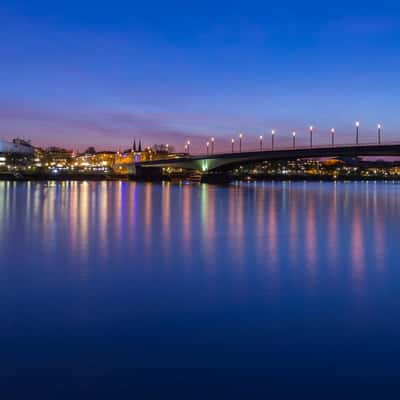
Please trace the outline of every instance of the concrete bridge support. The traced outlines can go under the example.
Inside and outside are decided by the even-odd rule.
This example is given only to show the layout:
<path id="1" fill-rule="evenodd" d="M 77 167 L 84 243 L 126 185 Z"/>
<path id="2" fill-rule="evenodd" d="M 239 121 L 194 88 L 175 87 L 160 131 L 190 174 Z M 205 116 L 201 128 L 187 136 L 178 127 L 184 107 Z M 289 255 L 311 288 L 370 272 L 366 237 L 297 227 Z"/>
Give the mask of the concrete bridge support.
<path id="1" fill-rule="evenodd" d="M 134 173 L 131 175 L 132 179 L 138 180 L 141 181 L 161 181 L 163 177 L 163 172 L 161 167 L 143 167 L 137 164 Z"/>

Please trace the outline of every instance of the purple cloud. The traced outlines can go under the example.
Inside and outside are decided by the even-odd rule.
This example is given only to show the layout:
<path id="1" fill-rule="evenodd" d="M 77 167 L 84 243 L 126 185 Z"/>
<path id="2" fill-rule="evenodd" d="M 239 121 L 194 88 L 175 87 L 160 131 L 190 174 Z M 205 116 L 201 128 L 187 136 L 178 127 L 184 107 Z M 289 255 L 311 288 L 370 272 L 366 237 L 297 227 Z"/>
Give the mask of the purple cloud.
<path id="1" fill-rule="evenodd" d="M 72 147 L 81 149 L 90 145 L 96 145 L 103 148 L 117 148 L 130 145 L 134 138 L 143 140 L 148 146 L 155 143 L 166 142 L 176 145 L 184 143 L 188 138 L 195 141 L 200 140 L 201 135 L 188 129 L 178 127 L 178 122 L 196 120 L 199 116 L 184 116 L 179 119 L 174 115 L 155 113 L 108 111 L 59 110 L 38 108 L 28 104 L 17 104 L 0 101 L 0 121 L 3 130 L 0 134 L 4 137 L 22 136 L 31 139 L 37 145 L 46 146 L 55 144 L 67 147 Z"/>

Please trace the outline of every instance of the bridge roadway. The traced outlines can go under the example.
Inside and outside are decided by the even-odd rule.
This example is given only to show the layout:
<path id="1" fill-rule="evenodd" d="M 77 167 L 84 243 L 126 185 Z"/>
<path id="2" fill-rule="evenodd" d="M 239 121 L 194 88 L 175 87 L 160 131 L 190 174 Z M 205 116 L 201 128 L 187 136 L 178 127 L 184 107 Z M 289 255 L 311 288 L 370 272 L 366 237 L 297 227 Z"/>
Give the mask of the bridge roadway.
<path id="1" fill-rule="evenodd" d="M 243 165 L 272 160 L 289 160 L 305 158 L 344 157 L 369 156 L 377 157 L 400 156 L 400 143 L 391 143 L 389 144 L 372 144 L 346 145 L 302 147 L 268 150 L 248 151 L 229 153 L 221 153 L 210 155 L 188 155 L 150 161 L 140 162 L 135 164 L 136 168 L 181 168 L 191 170 L 197 170 L 202 172 L 221 171 L 227 171 Z"/>

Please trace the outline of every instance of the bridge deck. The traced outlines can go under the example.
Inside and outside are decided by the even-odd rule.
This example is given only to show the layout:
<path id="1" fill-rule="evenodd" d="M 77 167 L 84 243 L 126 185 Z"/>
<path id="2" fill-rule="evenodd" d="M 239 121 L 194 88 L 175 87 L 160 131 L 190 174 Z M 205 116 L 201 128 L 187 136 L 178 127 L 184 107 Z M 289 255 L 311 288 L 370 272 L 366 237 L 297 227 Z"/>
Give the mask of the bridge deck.
<path id="1" fill-rule="evenodd" d="M 309 147 L 283 148 L 253 151 L 246 151 L 238 152 L 195 155 L 187 155 L 175 158 L 170 158 L 136 163 L 136 165 L 143 167 L 178 167 L 203 170 L 228 169 L 233 167 L 238 164 L 243 164 L 273 160 L 284 160 L 306 158 L 343 157 L 368 156 L 384 157 L 391 156 L 400 156 L 400 143 L 392 143 L 388 144 L 372 144 L 350 145 L 320 146 Z"/>

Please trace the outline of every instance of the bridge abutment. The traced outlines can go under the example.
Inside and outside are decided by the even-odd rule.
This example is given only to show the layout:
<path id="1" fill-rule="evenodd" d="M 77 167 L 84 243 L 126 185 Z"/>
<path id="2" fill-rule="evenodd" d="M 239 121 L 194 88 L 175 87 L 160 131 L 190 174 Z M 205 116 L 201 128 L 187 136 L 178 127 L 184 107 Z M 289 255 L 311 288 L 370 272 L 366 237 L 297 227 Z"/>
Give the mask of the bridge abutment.
<path id="1" fill-rule="evenodd" d="M 135 168 L 134 172 L 131 176 L 132 179 L 140 181 L 161 181 L 163 177 L 163 171 L 161 167 L 143 167 L 139 165 L 136 165 Z"/>

